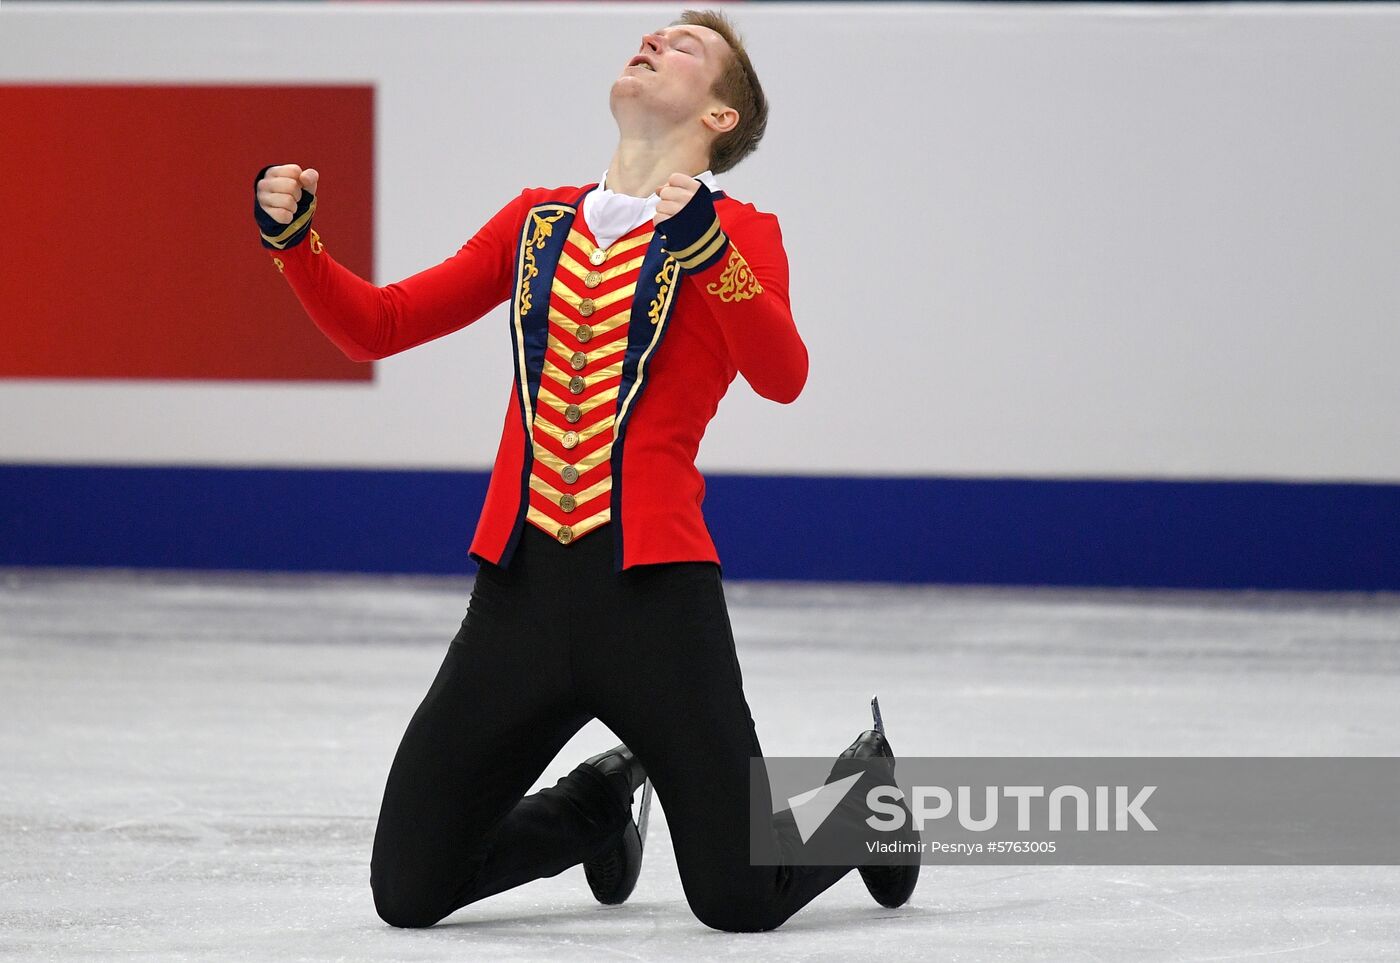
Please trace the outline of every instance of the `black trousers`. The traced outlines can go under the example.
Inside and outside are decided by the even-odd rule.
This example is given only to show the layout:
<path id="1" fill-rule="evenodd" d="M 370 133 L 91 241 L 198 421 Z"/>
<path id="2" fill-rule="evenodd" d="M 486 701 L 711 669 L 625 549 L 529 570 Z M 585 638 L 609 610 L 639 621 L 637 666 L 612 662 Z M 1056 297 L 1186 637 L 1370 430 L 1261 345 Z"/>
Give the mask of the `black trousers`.
<path id="1" fill-rule="evenodd" d="M 386 786 L 374 843 L 371 878 L 376 908 L 386 923 L 408 927 L 430 926 L 466 904 L 531 880 L 560 873 L 616 843 L 629 815 L 594 768 L 581 765 L 551 788 L 525 795 L 568 740 L 595 716 L 614 731 L 645 766 L 666 813 L 684 891 L 694 915 L 711 927 L 738 932 L 773 929 L 847 872 L 849 867 L 750 866 L 750 819 L 772 819 L 766 806 L 750 812 L 749 759 L 762 754 L 743 689 L 718 566 L 709 562 L 653 563 L 615 573 L 611 523 L 565 546 L 528 524 L 508 570 L 488 563 L 481 565 L 464 621 L 398 749 Z"/>

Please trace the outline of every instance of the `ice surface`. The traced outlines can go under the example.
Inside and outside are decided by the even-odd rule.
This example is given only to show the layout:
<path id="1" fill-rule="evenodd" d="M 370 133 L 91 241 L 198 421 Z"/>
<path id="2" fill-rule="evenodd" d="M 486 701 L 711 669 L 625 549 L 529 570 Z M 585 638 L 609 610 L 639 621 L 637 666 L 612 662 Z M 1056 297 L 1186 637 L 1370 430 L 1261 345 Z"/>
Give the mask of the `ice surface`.
<path id="1" fill-rule="evenodd" d="M 875 906 L 853 874 L 772 934 L 734 935 L 710 931 L 693 919 L 682 896 L 661 810 L 655 813 L 643 875 L 631 902 L 611 909 L 594 904 L 578 868 L 473 905 L 426 931 L 393 930 L 375 916 L 368 885 L 369 849 L 381 790 L 393 751 L 465 610 L 468 580 L 147 574 L 8 570 L 0 578 L 0 957 L 19 959 L 361 960 L 587 959 L 1296 960 L 1400 958 L 1400 868 L 1242 867 L 927 867 L 912 903 L 894 912 Z M 1392 755 L 1400 753 L 1400 597 L 731 583 L 726 586 L 750 703 L 769 754 L 833 755 L 868 723 L 867 698 L 878 692 L 893 745 L 901 755 Z M 542 780 L 551 782 L 584 756 L 613 744 L 595 723 L 569 745 Z"/>

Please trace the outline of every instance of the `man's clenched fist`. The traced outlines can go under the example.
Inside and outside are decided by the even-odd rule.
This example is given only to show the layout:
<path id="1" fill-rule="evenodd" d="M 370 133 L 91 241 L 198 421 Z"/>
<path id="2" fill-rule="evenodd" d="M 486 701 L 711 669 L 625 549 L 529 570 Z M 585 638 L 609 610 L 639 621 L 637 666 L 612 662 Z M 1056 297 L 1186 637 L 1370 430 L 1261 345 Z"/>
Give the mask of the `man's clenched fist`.
<path id="1" fill-rule="evenodd" d="M 293 220 L 304 191 L 315 196 L 319 174 L 315 169 L 302 169 L 299 165 L 290 164 L 269 167 L 256 186 L 256 198 L 263 211 L 271 218 L 282 224 L 288 224 Z"/>
<path id="2" fill-rule="evenodd" d="M 657 193 L 659 198 L 654 217 L 657 232 L 663 235 L 662 249 L 676 260 L 682 272 L 692 273 L 709 269 L 729 248 L 729 241 L 721 227 L 715 205 L 715 194 L 705 184 L 693 177 L 675 172 Z"/>
<path id="3" fill-rule="evenodd" d="M 654 225 L 658 225 L 677 213 L 689 203 L 701 186 L 701 182 L 695 178 L 674 172 L 658 192 L 659 200 L 654 216 Z"/>

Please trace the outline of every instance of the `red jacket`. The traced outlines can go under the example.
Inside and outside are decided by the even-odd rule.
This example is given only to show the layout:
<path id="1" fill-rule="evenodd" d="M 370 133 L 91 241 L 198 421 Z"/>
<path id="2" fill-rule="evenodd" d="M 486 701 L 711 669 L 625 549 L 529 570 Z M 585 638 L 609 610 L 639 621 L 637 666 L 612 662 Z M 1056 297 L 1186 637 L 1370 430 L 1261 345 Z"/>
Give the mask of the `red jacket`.
<path id="1" fill-rule="evenodd" d="M 795 400 L 807 380 L 808 354 L 793 322 L 788 295 L 788 266 L 776 217 L 720 193 L 711 195 L 718 223 L 689 250 L 665 251 L 666 221 L 637 253 L 645 255 L 630 298 L 625 353 L 608 368 L 609 380 L 594 387 L 618 386 L 609 462 L 601 471 L 612 476 L 610 524 L 618 525 L 616 568 L 670 561 L 720 561 L 702 515 L 704 480 L 694 463 L 700 440 L 722 397 L 739 372 L 760 395 L 783 404 Z M 527 518 L 538 445 L 555 443 L 536 429 L 530 414 L 541 410 L 540 379 L 570 373 L 567 351 L 581 346 L 561 336 L 582 318 L 576 303 L 591 292 L 576 277 L 578 258 L 592 250 L 581 207 L 590 186 L 523 190 L 447 260 L 399 282 L 379 288 L 338 264 L 313 229 L 307 242 L 268 251 L 317 326 L 352 360 L 377 360 L 463 328 L 509 299 L 515 373 L 486 500 L 470 550 L 472 557 L 507 566 Z M 541 454 L 553 464 L 570 453 L 553 447 Z M 624 237 L 651 231 L 650 223 Z"/>

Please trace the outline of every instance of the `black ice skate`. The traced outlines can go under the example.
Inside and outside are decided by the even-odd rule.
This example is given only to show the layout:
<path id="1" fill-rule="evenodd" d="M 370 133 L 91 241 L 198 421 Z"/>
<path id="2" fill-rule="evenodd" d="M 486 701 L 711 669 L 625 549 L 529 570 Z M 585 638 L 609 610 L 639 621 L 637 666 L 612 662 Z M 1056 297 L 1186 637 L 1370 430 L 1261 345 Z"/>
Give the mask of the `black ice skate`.
<path id="1" fill-rule="evenodd" d="M 611 782 L 616 782 L 628 799 L 629 819 L 617 843 L 584 864 L 585 876 L 596 899 L 607 906 L 624 903 L 633 891 L 639 877 L 652 797 L 652 786 L 641 765 L 624 744 L 615 748 L 586 760 L 586 764 L 593 765 Z M 635 817 L 631 814 L 632 798 L 639 787 L 642 791 L 640 807 Z"/>
<path id="2" fill-rule="evenodd" d="M 896 908 L 908 901 L 916 885 L 920 868 L 918 863 L 906 865 L 880 865 L 858 867 L 869 893 L 880 904 L 888 908 Z M 880 757 L 889 758 L 891 770 L 894 765 L 894 755 L 885 736 L 877 698 L 871 699 L 874 728 L 861 734 L 849 748 L 841 754 L 841 758 L 865 758 Z M 905 827 L 902 833 L 903 841 L 918 843 L 919 835 L 912 822 L 912 816 L 905 805 Z"/>

